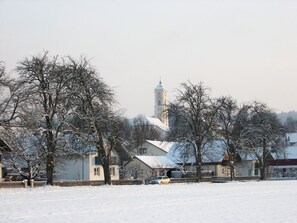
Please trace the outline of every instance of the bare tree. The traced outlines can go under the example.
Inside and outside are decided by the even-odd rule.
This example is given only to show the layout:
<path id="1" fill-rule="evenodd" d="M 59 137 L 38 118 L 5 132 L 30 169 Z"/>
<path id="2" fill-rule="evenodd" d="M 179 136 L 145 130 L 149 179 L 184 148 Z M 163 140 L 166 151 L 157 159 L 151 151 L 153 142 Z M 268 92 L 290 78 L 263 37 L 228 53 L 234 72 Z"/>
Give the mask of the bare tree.
<path id="1" fill-rule="evenodd" d="M 15 120 L 20 117 L 17 114 L 17 109 L 19 105 L 25 98 L 20 94 L 21 90 L 20 86 L 16 81 L 15 79 L 8 77 L 5 70 L 5 66 L 4 62 L 0 62 L 0 90 L 1 94 L 0 101 L 0 126 L 7 126 L 15 122 Z"/>
<path id="2" fill-rule="evenodd" d="M 111 184 L 111 180 L 109 166 L 110 152 L 119 144 L 119 135 L 117 129 L 117 125 L 118 123 L 116 119 L 117 116 L 113 109 L 115 103 L 114 94 L 112 90 L 98 75 L 97 71 L 92 67 L 87 59 L 83 58 L 78 62 L 71 58 L 68 59 L 72 62 L 69 68 L 75 77 L 69 86 L 68 84 L 69 91 L 72 92 L 71 98 L 72 114 L 78 121 L 73 127 L 86 134 L 91 134 L 93 137 L 95 147 L 96 146 L 101 163 L 103 167 L 105 184 Z"/>
<path id="3" fill-rule="evenodd" d="M 25 118 L 21 119 L 24 125 L 33 129 L 39 129 L 43 136 L 46 150 L 46 162 L 47 184 L 53 184 L 54 168 L 58 152 L 61 148 L 59 145 L 59 139 L 63 134 L 64 127 L 66 127 L 66 120 L 70 108 L 67 102 L 68 99 L 66 89 L 68 82 L 72 79 L 72 75 L 66 67 L 67 67 L 64 60 L 57 57 L 49 58 L 46 51 L 43 56 L 34 56 L 31 58 L 27 58 L 21 62 L 17 68 L 17 71 L 20 76 L 19 81 L 23 94 L 27 97 L 21 108 L 20 112 Z"/>
<path id="4" fill-rule="evenodd" d="M 144 116 L 142 115 L 140 115 L 133 119 L 132 130 L 132 134 L 133 144 L 134 146 L 138 146 L 144 143 L 145 140 L 156 140 L 160 139 L 160 135 L 154 127 L 150 124 L 148 122 Z"/>
<path id="5" fill-rule="evenodd" d="M 2 138 L 3 138 L 8 142 L 11 147 L 12 151 L 8 152 L 4 154 L 4 158 L 6 167 L 11 168 L 18 172 L 22 177 L 28 180 L 28 185 L 30 185 L 31 179 L 35 179 L 38 175 L 41 170 L 45 170 L 45 165 L 46 151 L 41 139 L 42 135 L 32 134 L 29 129 L 21 128 L 12 128 L 6 129 L 6 132 L 2 134 Z"/>
<path id="6" fill-rule="evenodd" d="M 238 106 L 236 100 L 231 97 L 222 97 L 217 100 L 217 102 L 219 105 L 219 109 L 217 115 L 216 126 L 217 138 L 223 143 L 227 153 L 230 169 L 231 176 L 230 174 L 231 182 L 235 177 L 234 168 L 236 160 L 237 150 L 241 145 L 243 137 L 243 127 L 242 123 L 243 123 L 246 117 L 249 107 L 249 106 L 244 105 L 241 107 Z"/>
<path id="7" fill-rule="evenodd" d="M 266 177 L 266 163 L 268 158 L 274 153 L 279 152 L 283 149 L 284 129 L 276 115 L 268 106 L 262 103 L 258 102 L 254 102 L 251 107 L 249 117 L 246 124 L 245 129 L 245 135 L 244 139 L 245 145 L 245 152 L 253 153 L 257 158 L 259 163 L 260 171 L 260 178 L 265 181 Z"/>
<path id="8" fill-rule="evenodd" d="M 297 120 L 293 119 L 290 115 L 289 118 L 288 116 L 284 124 L 285 129 L 286 133 L 292 133 L 297 132 Z"/>
<path id="9" fill-rule="evenodd" d="M 202 175 L 202 156 L 210 147 L 208 146 L 212 141 L 214 137 L 214 129 L 215 119 L 218 108 L 209 95 L 208 90 L 202 83 L 195 85 L 190 82 L 181 84 L 182 88 L 178 93 L 175 102 L 169 105 L 169 112 L 173 124 L 171 130 L 171 137 L 172 137 L 181 142 L 187 142 L 193 146 L 186 147 L 189 155 L 194 155 L 196 162 L 196 173 L 197 181 L 200 182 Z"/>

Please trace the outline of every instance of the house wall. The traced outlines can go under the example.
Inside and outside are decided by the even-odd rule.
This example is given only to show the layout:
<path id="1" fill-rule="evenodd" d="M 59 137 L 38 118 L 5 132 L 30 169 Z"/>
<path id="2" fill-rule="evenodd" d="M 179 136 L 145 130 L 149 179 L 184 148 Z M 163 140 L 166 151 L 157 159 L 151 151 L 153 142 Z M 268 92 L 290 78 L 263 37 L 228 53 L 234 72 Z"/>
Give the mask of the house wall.
<path id="1" fill-rule="evenodd" d="M 165 131 L 160 128 L 161 127 L 155 126 L 154 128 L 159 135 L 159 139 L 161 140 L 165 140 L 168 134 L 169 133 Z"/>
<path id="2" fill-rule="evenodd" d="M 260 171 L 256 166 L 257 161 L 253 160 L 244 160 L 246 161 L 242 161 L 236 164 L 238 175 L 240 177 L 261 176 L 260 175 Z"/>
<path id="3" fill-rule="evenodd" d="M 230 167 L 228 166 L 223 166 L 220 164 L 216 163 L 208 164 L 204 163 L 202 166 L 202 174 L 205 176 L 212 176 L 225 177 L 229 177 L 230 175 Z M 185 166 L 184 168 L 187 173 L 188 173 L 187 176 L 196 176 L 196 166 Z M 237 176 L 236 170 L 235 173 Z"/>
<path id="4" fill-rule="evenodd" d="M 135 160 L 131 161 L 124 166 L 124 178 L 127 179 L 137 179 L 144 180 L 158 174 L 158 173 L 154 171 L 146 165 L 137 159 L 133 159 Z"/>
<path id="5" fill-rule="evenodd" d="M 216 173 L 216 165 L 208 164 L 203 164 L 201 168 L 202 170 L 202 174 L 206 176 L 211 176 L 212 174 L 215 175 Z M 191 176 L 196 176 L 196 166 L 192 166 L 192 165 L 190 166 L 185 166 L 184 169 L 186 172 L 190 173 Z"/>
<path id="6" fill-rule="evenodd" d="M 215 167 L 215 176 L 222 177 L 227 177 L 227 171 L 228 173 L 227 169 L 227 166 L 217 165 Z"/>
<path id="7" fill-rule="evenodd" d="M 268 178 L 271 179 L 297 179 L 297 165 L 281 165 L 279 166 L 272 166 L 268 167 Z"/>
<path id="8" fill-rule="evenodd" d="M 90 180 L 89 175 L 89 163 L 88 165 L 89 160 L 87 156 L 86 158 L 82 159 L 69 160 L 65 160 L 63 165 L 58 165 L 56 166 L 56 170 L 55 179 L 60 180 L 64 179 L 65 180 Z"/>
<path id="9" fill-rule="evenodd" d="M 218 164 L 220 165 L 216 165 L 216 171 L 215 176 L 222 177 L 231 177 L 231 169 L 229 165 L 222 165 Z M 238 170 L 237 167 L 234 167 L 234 172 L 235 176 L 239 176 Z"/>
<path id="10" fill-rule="evenodd" d="M 214 173 L 215 176 L 216 170 L 216 165 L 209 165 L 205 164 L 203 165 L 202 166 L 202 172 L 206 175 L 211 175 L 211 173 Z"/>
<path id="11" fill-rule="evenodd" d="M 136 148 L 132 150 L 133 155 L 147 155 L 162 156 L 166 156 L 167 153 L 164 151 L 155 146 L 150 143 L 146 142 L 143 143 L 143 144 Z M 145 154 L 139 154 L 139 149 L 141 148 L 145 148 L 147 149 L 147 153 Z"/>
<path id="12" fill-rule="evenodd" d="M 102 165 L 96 165 L 95 162 L 95 158 L 97 155 L 98 154 L 93 154 L 89 156 L 89 176 L 90 180 L 104 180 L 104 173 Z M 119 180 L 119 166 L 117 165 L 110 165 L 111 173 L 111 180 Z"/>
<path id="13" fill-rule="evenodd" d="M 60 180 L 64 179 L 65 180 L 104 180 L 104 173 L 102 165 L 95 165 L 95 160 L 96 154 L 87 154 L 89 155 L 85 155 L 84 159 L 66 160 L 63 165 L 58 165 L 56 169 L 57 174 L 56 175 L 55 179 Z M 111 180 L 119 180 L 119 166 L 117 165 L 110 165 L 110 168 L 114 170 L 112 175 L 111 176 Z"/>

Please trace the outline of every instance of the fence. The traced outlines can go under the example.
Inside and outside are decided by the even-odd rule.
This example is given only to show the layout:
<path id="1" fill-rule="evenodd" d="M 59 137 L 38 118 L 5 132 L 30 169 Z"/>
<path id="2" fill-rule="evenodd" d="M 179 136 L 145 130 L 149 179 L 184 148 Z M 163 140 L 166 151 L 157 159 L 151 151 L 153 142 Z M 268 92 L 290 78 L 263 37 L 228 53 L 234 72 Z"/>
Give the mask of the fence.
<path id="1" fill-rule="evenodd" d="M 83 180 L 77 181 L 61 180 L 59 181 L 54 181 L 54 186 L 68 187 L 77 186 L 99 186 L 104 185 L 104 181 L 89 181 Z M 0 188 L 22 188 L 26 187 L 24 181 L 13 181 L 9 182 L 0 182 Z M 120 180 L 112 181 L 112 185 L 140 185 L 146 183 L 141 180 L 136 180 L 132 179 L 134 180 Z M 195 183 L 197 182 L 197 178 L 171 178 L 171 183 Z M 219 179 L 211 177 L 203 177 L 201 181 L 199 182 L 211 182 L 216 183 L 216 181 L 221 182 L 225 182 L 230 181 L 230 178 L 228 178 L 220 177 Z M 244 181 L 259 180 L 259 177 L 235 177 L 236 182 L 237 181 Z M 47 182 L 43 181 L 34 181 L 34 187 L 38 187 L 45 186 Z"/>
<path id="2" fill-rule="evenodd" d="M 77 186 L 99 186 L 104 185 L 104 181 L 85 181 L 87 180 L 81 181 L 74 181 L 64 180 L 66 181 L 60 180 L 62 181 L 54 181 L 54 186 L 68 187 Z M 1 182 L 0 184 L 0 188 L 22 188 L 27 187 L 26 184 L 26 182 L 22 181 L 11 181 L 9 182 Z M 117 181 L 112 181 L 112 185 L 139 185 L 144 183 L 140 180 L 115 180 Z M 34 181 L 34 187 L 38 187 L 45 186 L 47 182 L 43 181 Z"/>

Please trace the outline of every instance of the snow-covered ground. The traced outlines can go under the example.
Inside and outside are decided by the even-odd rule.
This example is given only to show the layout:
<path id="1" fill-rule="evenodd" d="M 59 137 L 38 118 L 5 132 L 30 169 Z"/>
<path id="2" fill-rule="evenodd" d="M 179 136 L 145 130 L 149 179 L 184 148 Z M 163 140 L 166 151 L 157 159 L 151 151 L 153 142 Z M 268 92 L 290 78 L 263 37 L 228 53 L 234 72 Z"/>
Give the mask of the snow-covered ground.
<path id="1" fill-rule="evenodd" d="M 0 189 L 0 222 L 56 222 L 77 222 L 81 223 L 88 222 L 181 222 L 225 222 L 229 223 L 236 222 L 246 223 L 257 222 L 281 223 L 297 222 L 297 181 L 272 181 L 270 182 L 251 182 L 216 184 L 205 183 L 197 184 L 146 185 L 132 186 L 110 186 L 65 188 L 61 187 L 48 187 L 29 189 Z"/>

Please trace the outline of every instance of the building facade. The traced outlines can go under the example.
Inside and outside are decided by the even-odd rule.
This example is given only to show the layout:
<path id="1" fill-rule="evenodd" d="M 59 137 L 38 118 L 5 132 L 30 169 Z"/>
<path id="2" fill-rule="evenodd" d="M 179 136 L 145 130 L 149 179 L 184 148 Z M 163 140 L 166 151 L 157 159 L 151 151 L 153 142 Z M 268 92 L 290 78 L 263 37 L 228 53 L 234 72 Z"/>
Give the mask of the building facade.
<path id="1" fill-rule="evenodd" d="M 93 180 L 104 181 L 104 174 L 102 165 L 100 160 L 96 152 L 93 153 L 89 153 L 84 155 L 79 158 L 69 158 L 64 161 L 63 165 L 57 165 L 56 171 L 55 180 L 86 180 L 95 181 Z M 111 156 L 110 161 L 110 170 L 111 180 L 119 180 L 119 158 L 116 156 Z"/>

